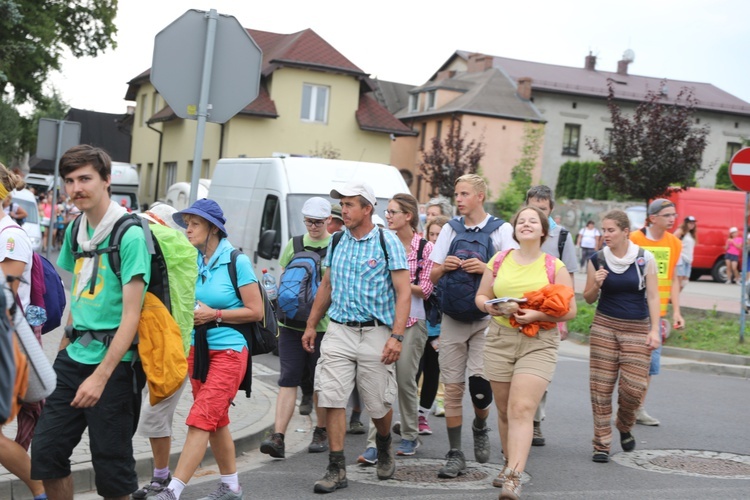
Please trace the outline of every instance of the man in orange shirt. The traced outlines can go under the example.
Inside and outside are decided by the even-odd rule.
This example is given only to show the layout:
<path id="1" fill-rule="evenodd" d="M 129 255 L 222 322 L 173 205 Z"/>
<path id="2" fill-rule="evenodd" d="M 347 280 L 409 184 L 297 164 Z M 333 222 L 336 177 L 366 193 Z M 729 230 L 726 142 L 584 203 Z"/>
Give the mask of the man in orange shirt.
<path id="1" fill-rule="evenodd" d="M 671 299 L 673 314 L 673 327 L 679 329 L 683 328 L 685 323 L 681 313 L 679 301 L 680 285 L 680 279 L 675 271 L 682 249 L 682 242 L 669 231 L 674 225 L 678 215 L 674 203 L 668 200 L 659 198 L 655 200 L 649 205 L 647 213 L 647 225 L 640 230 L 631 232 L 631 241 L 653 253 L 656 260 L 660 300 L 660 312 L 662 327 L 662 335 L 669 326 L 665 319 L 667 312 L 667 307 Z M 661 422 L 657 419 L 650 416 L 644 408 L 645 394 L 644 399 L 636 413 L 636 423 L 643 425 L 657 426 Z M 649 384 L 652 376 L 658 374 L 660 369 L 661 346 L 652 352 L 651 365 L 649 375 Z"/>

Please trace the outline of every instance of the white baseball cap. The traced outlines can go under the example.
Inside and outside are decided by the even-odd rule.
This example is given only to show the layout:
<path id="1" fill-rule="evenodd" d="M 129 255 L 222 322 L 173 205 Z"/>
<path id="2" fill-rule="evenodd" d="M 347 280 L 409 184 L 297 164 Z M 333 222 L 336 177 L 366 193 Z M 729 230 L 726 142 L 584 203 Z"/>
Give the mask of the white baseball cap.
<path id="1" fill-rule="evenodd" d="M 302 215 L 314 219 L 327 219 L 331 214 L 331 205 L 329 201 L 321 197 L 312 197 L 305 202 L 302 208 Z"/>
<path id="2" fill-rule="evenodd" d="M 177 209 L 165 203 L 160 202 L 155 202 L 147 211 L 137 214 L 141 217 L 152 223 L 166 226 L 176 230 L 181 230 L 182 228 L 174 222 L 172 215 L 177 212 Z"/>
<path id="3" fill-rule="evenodd" d="M 334 189 L 330 191 L 330 196 L 335 199 L 340 199 L 344 197 L 361 196 L 365 198 L 371 205 L 375 206 L 377 202 L 374 191 L 370 185 L 363 181 L 352 180 L 346 183 L 344 187 L 340 189 Z"/>

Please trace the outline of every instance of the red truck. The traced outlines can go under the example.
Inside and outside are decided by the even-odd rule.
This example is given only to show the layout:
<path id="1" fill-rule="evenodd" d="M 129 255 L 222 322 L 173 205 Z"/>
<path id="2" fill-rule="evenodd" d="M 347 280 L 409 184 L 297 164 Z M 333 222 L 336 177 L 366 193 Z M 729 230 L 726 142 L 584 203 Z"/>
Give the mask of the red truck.
<path id="1" fill-rule="evenodd" d="M 695 280 L 705 274 L 711 274 L 714 281 L 725 282 L 727 278 L 724 258 L 726 241 L 729 236 L 729 228 L 735 226 L 742 235 L 745 206 L 745 192 L 737 191 L 696 188 L 691 188 L 684 191 L 673 193 L 667 198 L 674 202 L 678 216 L 673 231 L 681 224 L 686 216 L 693 215 L 697 221 L 697 239 L 692 266 L 691 280 Z M 645 217 L 645 207 L 634 207 L 626 211 L 632 219 L 643 221 Z"/>

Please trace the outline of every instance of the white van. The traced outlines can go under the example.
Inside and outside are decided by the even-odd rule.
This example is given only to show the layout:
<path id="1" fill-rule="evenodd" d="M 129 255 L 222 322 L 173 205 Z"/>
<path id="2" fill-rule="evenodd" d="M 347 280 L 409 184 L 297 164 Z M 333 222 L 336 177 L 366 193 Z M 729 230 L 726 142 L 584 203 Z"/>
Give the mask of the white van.
<path id="1" fill-rule="evenodd" d="M 227 221 L 226 225 L 229 241 L 249 256 L 259 278 L 264 268 L 278 279 L 281 272 L 278 259 L 290 237 L 306 233 L 301 208 L 307 199 L 314 196 L 324 197 L 334 203 L 330 196 L 330 191 L 335 188 L 342 188 L 347 181 L 354 178 L 366 181 L 373 187 L 377 200 L 375 212 L 382 216 L 389 200 L 394 194 L 410 192 L 401 174 L 395 167 L 382 164 L 314 158 L 280 158 L 245 158 L 223 159 L 217 163 L 208 196 L 222 207 Z M 261 236 L 264 242 L 260 250 Z"/>
<path id="2" fill-rule="evenodd" d="M 139 177 L 137 167 L 132 164 L 120 162 L 112 162 L 111 169 L 111 199 L 134 212 L 140 212 L 140 207 L 138 195 L 139 189 Z"/>
<path id="3" fill-rule="evenodd" d="M 164 203 L 165 203 L 175 208 L 179 211 L 189 207 L 189 201 L 191 186 L 190 182 L 177 182 L 168 188 Z M 207 198 L 211 183 L 211 180 L 203 178 L 199 180 L 198 190 L 196 198 L 197 199 Z"/>
<path id="4" fill-rule="evenodd" d="M 28 214 L 21 226 L 27 234 L 30 240 L 33 250 L 40 253 L 42 246 L 42 237 L 39 213 L 38 209 L 37 200 L 33 193 L 29 189 L 13 190 L 11 196 L 11 202 L 20 205 Z"/>

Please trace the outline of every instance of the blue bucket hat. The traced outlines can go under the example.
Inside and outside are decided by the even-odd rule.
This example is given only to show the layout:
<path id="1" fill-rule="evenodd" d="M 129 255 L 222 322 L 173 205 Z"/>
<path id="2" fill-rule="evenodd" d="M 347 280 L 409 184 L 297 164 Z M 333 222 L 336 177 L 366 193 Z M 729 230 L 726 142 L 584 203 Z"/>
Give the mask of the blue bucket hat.
<path id="1" fill-rule="evenodd" d="M 196 201 L 189 207 L 172 215 L 174 222 L 183 228 L 187 228 L 187 225 L 183 219 L 183 215 L 188 214 L 196 215 L 205 219 L 217 227 L 223 233 L 225 237 L 228 236 L 226 229 L 224 225 L 226 221 L 221 207 L 215 201 L 205 198 L 203 198 Z"/>

